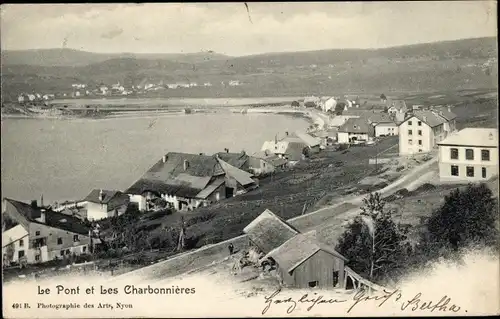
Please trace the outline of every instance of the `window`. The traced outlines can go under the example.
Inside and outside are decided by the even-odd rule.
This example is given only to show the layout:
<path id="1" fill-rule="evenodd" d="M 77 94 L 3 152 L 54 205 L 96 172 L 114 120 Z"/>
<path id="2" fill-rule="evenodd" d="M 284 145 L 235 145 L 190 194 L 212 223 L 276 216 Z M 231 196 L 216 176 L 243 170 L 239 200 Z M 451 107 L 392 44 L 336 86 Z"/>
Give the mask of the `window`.
<path id="1" fill-rule="evenodd" d="M 482 178 L 487 178 L 487 172 L 485 167 L 483 167 L 482 170 Z"/>
<path id="2" fill-rule="evenodd" d="M 422 122 L 420 121 L 418 121 L 418 126 L 422 126 Z"/>
<path id="3" fill-rule="evenodd" d="M 308 283 L 308 286 L 312 288 L 315 287 L 317 287 L 318 283 L 318 281 L 312 281 Z"/>
<path id="4" fill-rule="evenodd" d="M 19 241 L 19 246 L 22 247 L 24 246 L 24 241 L 25 240 L 21 239 Z"/>
<path id="5" fill-rule="evenodd" d="M 422 136 L 422 130 L 418 130 L 418 135 L 421 136 Z"/>
<path id="6" fill-rule="evenodd" d="M 40 255 L 35 255 L 35 261 L 40 261 L 41 257 Z"/>
<path id="7" fill-rule="evenodd" d="M 474 150 L 472 149 L 466 149 L 466 159 L 469 160 L 474 160 Z"/>
<path id="8" fill-rule="evenodd" d="M 79 240 L 78 235 L 74 235 L 73 237 L 73 241 L 76 242 L 80 241 Z"/>
<path id="9" fill-rule="evenodd" d="M 474 167 L 467 166 L 466 169 L 466 176 L 469 177 L 474 177 Z"/>
<path id="10" fill-rule="evenodd" d="M 67 256 L 68 255 L 70 254 L 70 250 L 68 248 L 66 251 Z"/>
<path id="11" fill-rule="evenodd" d="M 481 157 L 482 161 L 490 161 L 490 151 L 488 150 L 481 150 Z"/>
<path id="12" fill-rule="evenodd" d="M 412 125 L 412 121 L 408 121 L 408 125 Z"/>
<path id="13" fill-rule="evenodd" d="M 61 250 L 60 253 L 61 256 L 64 256 L 64 250 Z"/>
<path id="14" fill-rule="evenodd" d="M 61 239 L 60 236 L 57 240 L 57 244 L 60 245 L 64 244 L 63 243 L 62 237 Z"/>
<path id="15" fill-rule="evenodd" d="M 87 248 L 86 246 L 83 246 L 82 251 L 84 254 L 86 252 Z"/>
<path id="16" fill-rule="evenodd" d="M 457 148 L 451 148 L 450 151 L 450 158 L 453 159 L 458 160 L 459 156 L 459 152 Z"/>
<path id="17" fill-rule="evenodd" d="M 422 140 L 418 140 L 418 145 L 422 145 Z"/>
<path id="18" fill-rule="evenodd" d="M 21 258 L 25 256 L 25 254 L 24 250 L 20 250 L 19 252 L 18 250 L 18 258 Z"/>
<path id="19" fill-rule="evenodd" d="M 414 144 L 412 143 L 412 139 L 409 139 L 408 142 L 409 146 L 410 145 Z"/>
<path id="20" fill-rule="evenodd" d="M 35 236 L 39 236 L 40 235 L 40 231 L 36 231 L 35 234 Z"/>
<path id="21" fill-rule="evenodd" d="M 408 135 L 412 136 L 410 135 L 412 135 L 412 130 L 408 130 Z"/>
<path id="22" fill-rule="evenodd" d="M 454 176 L 459 176 L 459 167 L 455 165 L 451 165 L 451 175 Z"/>

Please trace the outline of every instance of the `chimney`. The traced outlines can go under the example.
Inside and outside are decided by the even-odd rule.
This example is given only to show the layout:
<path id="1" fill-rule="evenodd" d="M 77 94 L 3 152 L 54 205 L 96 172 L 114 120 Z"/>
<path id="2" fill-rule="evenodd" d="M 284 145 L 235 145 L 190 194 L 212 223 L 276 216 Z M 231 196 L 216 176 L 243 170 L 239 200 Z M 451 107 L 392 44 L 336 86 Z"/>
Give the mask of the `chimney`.
<path id="1" fill-rule="evenodd" d="M 427 117 L 425 116 L 423 116 L 423 121 L 426 122 L 427 121 Z"/>
<path id="2" fill-rule="evenodd" d="M 289 132 L 287 131 L 285 132 L 286 136 L 289 136 Z"/>
<path id="3" fill-rule="evenodd" d="M 37 200 L 32 200 L 31 203 L 31 207 L 33 208 L 37 208 L 38 207 Z"/>
<path id="4" fill-rule="evenodd" d="M 104 198 L 103 190 L 101 189 L 100 188 L 99 195 L 99 201 L 102 202 Z"/>
<path id="5" fill-rule="evenodd" d="M 229 153 L 229 150 L 230 149 L 226 148 L 226 153 Z"/>
<path id="6" fill-rule="evenodd" d="M 183 167 L 185 171 L 189 168 L 189 162 L 186 160 L 184 160 Z"/>
<path id="7" fill-rule="evenodd" d="M 40 206 L 43 207 L 43 195 L 42 193 L 40 200 Z"/>
<path id="8" fill-rule="evenodd" d="M 162 160 L 163 163 L 165 163 L 167 158 L 167 156 L 165 155 L 163 155 Z"/>
<path id="9" fill-rule="evenodd" d="M 451 107 L 449 104 L 447 107 L 448 112 L 451 112 Z"/>
<path id="10" fill-rule="evenodd" d="M 45 209 L 42 209 L 40 213 L 40 217 L 38 219 L 39 222 L 44 223 L 46 222 L 46 213 Z"/>
<path id="11" fill-rule="evenodd" d="M 242 155 L 246 155 L 246 153 L 243 149 L 241 152 Z"/>

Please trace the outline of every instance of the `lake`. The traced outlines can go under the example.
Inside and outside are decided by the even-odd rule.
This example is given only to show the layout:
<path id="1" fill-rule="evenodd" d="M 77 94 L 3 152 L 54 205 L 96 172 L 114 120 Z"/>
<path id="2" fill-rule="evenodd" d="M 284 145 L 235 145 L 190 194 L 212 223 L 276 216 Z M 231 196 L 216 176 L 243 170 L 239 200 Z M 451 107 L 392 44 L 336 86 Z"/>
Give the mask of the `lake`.
<path id="1" fill-rule="evenodd" d="M 308 125 L 305 119 L 282 115 L 215 113 L 213 114 L 165 115 L 154 117 L 87 119 L 57 120 L 23 119 L 3 118 L 1 124 L 1 164 L 2 196 L 25 201 L 39 199 L 43 193 L 44 203 L 66 200 L 81 199 L 95 188 L 124 190 L 134 183 L 139 177 L 165 154 L 171 151 L 210 154 L 228 149 L 235 152 L 244 150 L 250 154 L 259 150 L 263 142 L 274 138 L 275 134 L 304 129 Z"/>

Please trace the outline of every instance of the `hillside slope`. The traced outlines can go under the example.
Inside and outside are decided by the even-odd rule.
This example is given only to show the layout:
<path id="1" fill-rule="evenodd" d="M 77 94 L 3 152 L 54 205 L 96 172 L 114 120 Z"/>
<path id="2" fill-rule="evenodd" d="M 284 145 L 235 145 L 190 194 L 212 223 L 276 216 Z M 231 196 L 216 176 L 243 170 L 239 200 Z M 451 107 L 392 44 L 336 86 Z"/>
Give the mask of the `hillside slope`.
<path id="1" fill-rule="evenodd" d="M 12 65 L 4 64 L 2 68 L 2 86 L 4 97 L 12 98 L 21 92 L 39 91 L 44 92 L 71 92 L 70 82 L 79 82 L 95 85 L 100 83 L 111 84 L 118 81 L 127 85 L 137 84 L 145 79 L 153 83 L 170 83 L 179 81 L 204 83 L 209 82 L 216 84 L 211 88 L 199 88 L 186 90 L 171 90 L 161 91 L 167 96 L 204 97 L 242 97 L 320 94 L 335 94 L 346 92 L 435 91 L 475 88 L 497 88 L 497 57 L 496 38 L 479 38 L 414 45 L 373 50 L 328 50 L 286 53 L 275 53 L 238 57 L 221 57 L 208 61 L 189 62 L 185 60 L 160 59 L 132 57 L 121 57 L 109 59 L 88 65 L 58 66 Z M 224 88 L 220 81 L 239 80 L 245 84 L 240 87 Z M 190 58 L 202 58 L 204 53 Z"/>

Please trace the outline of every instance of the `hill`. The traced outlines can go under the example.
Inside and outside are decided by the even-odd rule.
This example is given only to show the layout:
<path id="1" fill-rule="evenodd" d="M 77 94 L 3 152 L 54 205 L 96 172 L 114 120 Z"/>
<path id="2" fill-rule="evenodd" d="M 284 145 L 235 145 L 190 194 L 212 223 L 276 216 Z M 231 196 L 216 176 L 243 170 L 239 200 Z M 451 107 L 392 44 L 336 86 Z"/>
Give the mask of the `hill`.
<path id="1" fill-rule="evenodd" d="M 137 84 L 145 79 L 153 83 L 186 81 L 202 83 L 210 82 L 215 85 L 210 88 L 195 88 L 187 90 L 171 90 L 161 91 L 165 96 L 186 97 L 219 97 L 294 96 L 313 94 L 327 95 L 358 92 L 437 91 L 476 88 L 497 88 L 497 57 L 496 38 L 478 38 L 368 50 L 356 49 L 343 50 L 339 49 L 302 52 L 272 53 L 239 57 L 228 57 L 215 54 L 215 59 L 205 60 L 207 53 L 188 55 L 161 55 L 170 59 L 160 58 L 156 55 L 141 55 L 146 57 L 123 56 L 107 59 L 86 65 L 60 66 L 40 66 L 25 64 L 10 65 L 5 63 L 2 68 L 2 83 L 3 97 L 14 98 L 21 92 L 39 91 L 44 92 L 71 92 L 70 83 L 109 84 L 120 82 L 128 85 Z M 239 80 L 245 85 L 238 87 L 222 87 L 220 81 Z M 94 59 L 104 59 L 110 56 L 90 55 Z M 71 52 L 73 59 L 82 51 Z M 63 63 L 68 63 L 68 54 Z"/>
<path id="2" fill-rule="evenodd" d="M 101 53 L 95 53 L 70 49 L 35 49 L 33 50 L 22 50 L 2 51 L 1 56 L 3 66 L 18 65 L 26 65 L 47 67 L 68 66 L 66 67 L 83 66 L 103 62 L 107 60 L 126 58 L 153 60 L 167 60 L 176 62 L 193 63 L 198 63 L 211 60 L 224 59 L 228 57 L 221 54 L 210 52 L 205 52 L 180 54 L 147 54 L 125 53 L 115 53 L 111 54 Z"/>

